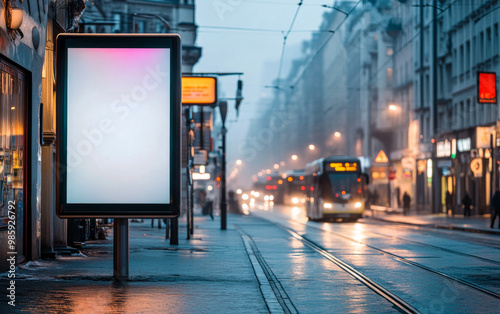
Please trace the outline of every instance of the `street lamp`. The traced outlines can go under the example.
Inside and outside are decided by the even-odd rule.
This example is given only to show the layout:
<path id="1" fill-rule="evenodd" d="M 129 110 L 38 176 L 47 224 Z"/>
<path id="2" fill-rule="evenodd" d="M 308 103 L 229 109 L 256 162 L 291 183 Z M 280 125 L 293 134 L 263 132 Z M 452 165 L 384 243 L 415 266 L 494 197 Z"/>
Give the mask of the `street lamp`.
<path id="1" fill-rule="evenodd" d="M 334 137 L 336 138 L 340 138 L 341 137 L 341 133 L 337 131 L 335 132 L 334 133 Z"/>
<path id="2" fill-rule="evenodd" d="M 315 150 L 315 145 L 311 144 L 310 144 L 308 148 L 310 149 L 308 150 L 312 150 L 310 151 Z"/>
<path id="3" fill-rule="evenodd" d="M 399 107 L 398 106 L 394 104 L 390 104 L 388 107 L 389 110 L 393 112 L 395 112 L 399 110 Z"/>
<path id="4" fill-rule="evenodd" d="M 298 159 L 298 156 L 294 154 L 294 155 L 291 156 L 291 159 L 294 160 L 294 161 Z"/>
<path id="5" fill-rule="evenodd" d="M 238 159 L 237 161 L 236 159 L 236 165 L 240 166 L 242 164 L 242 160 Z"/>

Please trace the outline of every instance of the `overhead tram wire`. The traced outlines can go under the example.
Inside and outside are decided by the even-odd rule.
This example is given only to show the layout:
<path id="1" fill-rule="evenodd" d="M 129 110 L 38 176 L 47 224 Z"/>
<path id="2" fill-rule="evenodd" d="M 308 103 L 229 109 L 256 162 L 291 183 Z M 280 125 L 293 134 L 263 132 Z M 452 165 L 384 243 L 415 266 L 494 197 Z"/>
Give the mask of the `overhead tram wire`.
<path id="1" fill-rule="evenodd" d="M 264 4 L 268 4 L 285 5 L 289 6 L 292 5 L 296 5 L 295 3 L 285 2 L 268 1 L 264 0 L 262 1 L 250 0 L 246 0 L 243 2 L 253 3 Z M 317 3 L 312 3 L 310 4 L 304 4 L 302 5 L 309 6 L 323 6 L 323 4 Z"/>
<path id="2" fill-rule="evenodd" d="M 214 26 L 202 26 L 198 25 L 198 28 L 213 29 L 227 30 L 232 31 L 230 30 L 239 31 L 249 31 L 262 32 L 266 32 L 283 33 L 283 30 L 273 29 L 248 28 L 238 27 L 234 27 Z M 315 32 L 334 32 L 331 30 L 293 30 L 289 32 L 291 32 L 295 33 L 302 32 L 310 32 L 308 33 Z"/>
<path id="3" fill-rule="evenodd" d="M 309 66 L 319 53 L 335 34 L 336 32 L 342 25 L 347 18 L 361 1 L 361 0 L 356 3 L 356 5 L 349 12 L 348 14 L 335 30 L 328 32 L 332 32 L 331 36 L 327 39 L 321 47 L 317 50 L 313 56 L 309 61 L 303 68 L 301 73 L 297 77 L 291 86 L 292 91 L 295 86 L 302 76 L 307 68 Z M 415 40 L 420 34 L 421 30 L 420 30 L 415 33 L 415 35 L 411 38 L 398 50 L 394 52 L 395 55 L 399 53 L 409 44 Z M 368 81 L 370 81 L 383 70 L 385 70 L 386 65 L 392 60 L 389 59 L 377 69 L 369 79 Z M 444 9 L 441 9 L 439 13 L 438 12 L 438 17 L 442 15 L 451 8 L 451 6 L 456 4 L 458 0 L 456 0 L 451 3 Z M 424 28 L 432 24 L 433 21 L 431 21 L 426 24 Z M 414 6 L 409 4 L 407 5 Z"/>
<path id="4" fill-rule="evenodd" d="M 339 10 L 335 8 L 336 10 L 345 14 L 347 15 L 344 18 L 330 35 L 325 41 L 317 50 L 307 63 L 302 69 L 302 70 L 295 80 L 291 86 L 292 90 L 294 87 L 300 79 L 304 74 L 306 70 L 313 61 L 326 45 L 333 37 L 340 28 L 351 14 L 361 2 L 361 0 L 358 0 L 351 10 L 346 14 L 345 12 L 339 11 Z"/>
<path id="5" fill-rule="evenodd" d="M 276 85 L 279 86 L 281 73 L 284 60 L 284 56 L 286 47 L 287 39 L 292 29 L 297 17 L 300 10 L 303 4 L 303 0 L 299 0 L 301 1 L 297 4 L 298 6 L 293 18 L 290 26 L 288 30 L 284 35 L 283 40 L 282 52 L 281 53 L 280 62 L 278 72 Z"/>

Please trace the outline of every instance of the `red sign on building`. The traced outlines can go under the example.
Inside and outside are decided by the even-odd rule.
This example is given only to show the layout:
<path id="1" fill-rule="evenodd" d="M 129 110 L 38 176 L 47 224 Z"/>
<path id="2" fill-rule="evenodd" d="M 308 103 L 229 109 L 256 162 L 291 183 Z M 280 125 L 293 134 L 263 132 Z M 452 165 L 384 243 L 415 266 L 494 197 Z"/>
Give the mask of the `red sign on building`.
<path id="1" fill-rule="evenodd" d="M 477 87 L 478 103 L 497 103 L 496 92 L 496 74 L 491 72 L 478 72 Z"/>

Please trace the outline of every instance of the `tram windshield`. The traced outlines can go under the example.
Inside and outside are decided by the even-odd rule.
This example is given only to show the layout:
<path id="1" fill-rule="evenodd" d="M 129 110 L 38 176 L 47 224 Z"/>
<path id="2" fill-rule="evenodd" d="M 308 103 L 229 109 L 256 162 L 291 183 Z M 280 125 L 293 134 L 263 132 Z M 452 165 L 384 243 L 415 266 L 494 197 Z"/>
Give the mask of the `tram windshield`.
<path id="1" fill-rule="evenodd" d="M 336 201 L 338 202 L 351 200 L 355 198 L 356 199 L 362 196 L 362 189 L 359 177 L 357 173 L 331 173 L 324 177 L 323 187 L 323 198 L 327 201 Z"/>

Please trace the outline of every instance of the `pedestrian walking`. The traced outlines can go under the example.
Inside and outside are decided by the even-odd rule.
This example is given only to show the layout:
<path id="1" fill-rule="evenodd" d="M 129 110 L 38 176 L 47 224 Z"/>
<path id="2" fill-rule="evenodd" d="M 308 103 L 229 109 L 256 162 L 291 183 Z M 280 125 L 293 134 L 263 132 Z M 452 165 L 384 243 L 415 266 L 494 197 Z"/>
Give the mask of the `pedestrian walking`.
<path id="1" fill-rule="evenodd" d="M 408 215 L 410 210 L 411 198 L 405 190 L 403 197 L 403 203 L 404 215 Z"/>
<path id="2" fill-rule="evenodd" d="M 462 205 L 464 212 L 464 217 L 470 217 L 471 211 L 472 200 L 467 192 L 465 192 L 465 195 L 462 200 Z"/>
<path id="3" fill-rule="evenodd" d="M 499 229 L 500 227 L 500 190 L 498 189 L 496 189 L 494 194 L 492 198 L 490 203 L 491 211 L 491 227 L 492 229 L 494 227 L 494 223 L 496 219 L 497 216 L 499 216 Z"/>
<path id="4" fill-rule="evenodd" d="M 449 191 L 447 191 L 446 194 L 445 199 L 446 203 L 446 207 L 447 215 L 451 210 L 451 215 L 454 216 L 453 196 L 453 194 Z"/>

